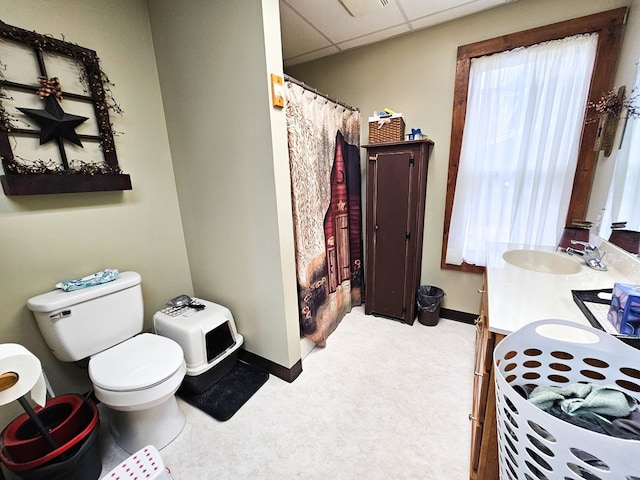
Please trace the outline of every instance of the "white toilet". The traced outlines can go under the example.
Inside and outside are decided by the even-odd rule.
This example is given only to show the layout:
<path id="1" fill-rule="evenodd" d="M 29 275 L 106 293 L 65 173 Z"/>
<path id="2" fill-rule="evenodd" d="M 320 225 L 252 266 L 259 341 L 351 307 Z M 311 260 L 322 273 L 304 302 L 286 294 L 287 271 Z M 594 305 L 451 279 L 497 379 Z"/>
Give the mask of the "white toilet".
<path id="1" fill-rule="evenodd" d="M 121 272 L 116 280 L 70 292 L 55 290 L 28 299 L 27 306 L 34 314 L 43 337 L 56 358 L 64 362 L 75 362 L 89 357 L 88 371 L 97 399 L 110 409 L 109 416 L 110 429 L 117 443 L 130 454 L 147 445 L 153 445 L 158 449 L 165 447 L 178 436 L 185 424 L 185 418 L 177 403 L 175 394 L 187 372 L 182 347 L 170 338 L 148 333 L 141 333 L 143 328 L 143 304 L 140 274 L 133 272 Z"/>

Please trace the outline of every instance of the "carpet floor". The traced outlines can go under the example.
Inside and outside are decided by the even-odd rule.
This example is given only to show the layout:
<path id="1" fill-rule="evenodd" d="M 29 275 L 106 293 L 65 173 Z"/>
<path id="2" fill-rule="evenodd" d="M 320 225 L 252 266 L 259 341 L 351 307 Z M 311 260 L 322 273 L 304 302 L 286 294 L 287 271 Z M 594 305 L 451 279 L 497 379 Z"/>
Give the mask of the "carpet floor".
<path id="1" fill-rule="evenodd" d="M 299 479 L 368 480 L 464 480 L 468 479 L 470 427 L 468 417 L 471 407 L 475 326 L 443 319 L 434 328 L 417 323 L 411 326 L 387 319 L 364 315 L 363 307 L 356 307 L 343 320 L 336 331 L 330 336 L 324 349 L 314 348 L 303 361 L 303 373 L 291 384 L 272 376 L 227 422 L 220 422 L 180 399 L 178 401 L 187 418 L 186 426 L 180 436 L 160 452 L 165 464 L 170 468 L 173 480 L 219 480 L 230 479 L 277 480 Z M 129 456 L 115 444 L 109 433 L 104 419 L 101 426 L 101 447 L 104 475 Z"/>

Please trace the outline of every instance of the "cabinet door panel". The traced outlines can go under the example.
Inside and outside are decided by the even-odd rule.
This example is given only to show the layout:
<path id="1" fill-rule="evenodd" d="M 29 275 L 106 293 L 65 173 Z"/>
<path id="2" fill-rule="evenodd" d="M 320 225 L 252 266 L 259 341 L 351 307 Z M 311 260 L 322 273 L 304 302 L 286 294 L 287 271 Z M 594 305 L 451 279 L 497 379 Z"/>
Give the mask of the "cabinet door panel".
<path id="1" fill-rule="evenodd" d="M 480 367 L 484 361 L 482 350 L 482 331 L 480 325 L 484 318 L 480 317 L 477 320 L 477 325 L 475 347 L 475 363 L 474 368 L 473 391 L 472 410 L 469 419 L 471 423 L 470 467 L 472 477 L 477 472 L 479 461 L 482 433 L 482 421 L 480 418 L 480 410 L 479 406 L 480 402 L 482 386 L 482 379 L 479 375 Z"/>
<path id="2" fill-rule="evenodd" d="M 416 290 L 420 281 L 428 157 L 432 142 L 428 140 L 419 140 L 371 145 L 366 145 L 367 155 L 366 206 L 365 313 L 390 317 L 412 325 L 416 316 Z"/>
<path id="3" fill-rule="evenodd" d="M 476 324 L 475 359 L 474 372 L 472 411 L 470 416 L 471 426 L 470 478 L 475 480 L 480 467 L 482 443 L 489 383 L 491 379 L 491 360 L 493 348 L 493 336 L 488 329 L 487 304 L 487 284 L 486 273 L 483 279 L 483 286 L 479 293 L 481 293 L 479 315 Z"/>
<path id="4" fill-rule="evenodd" d="M 410 200 L 413 166 L 410 152 L 378 154 L 375 160 L 370 160 L 373 172 L 372 185 L 373 189 L 372 206 L 372 214 L 373 227 L 372 234 L 373 262 L 372 288 L 374 311 L 380 314 L 403 319 L 406 308 L 405 302 L 408 276 L 407 237 L 409 230 L 409 220 L 412 214 Z"/>

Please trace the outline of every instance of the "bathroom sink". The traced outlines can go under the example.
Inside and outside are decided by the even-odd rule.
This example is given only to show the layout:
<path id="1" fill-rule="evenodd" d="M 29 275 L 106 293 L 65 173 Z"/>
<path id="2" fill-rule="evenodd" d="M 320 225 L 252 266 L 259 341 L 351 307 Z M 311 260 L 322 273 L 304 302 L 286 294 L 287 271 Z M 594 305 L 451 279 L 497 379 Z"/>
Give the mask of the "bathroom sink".
<path id="1" fill-rule="evenodd" d="M 572 259 L 557 253 L 535 250 L 525 250 L 518 249 L 506 251 L 503 255 L 503 259 L 508 263 L 517 267 L 536 272 L 565 275 L 578 273 L 582 269 L 581 265 Z"/>

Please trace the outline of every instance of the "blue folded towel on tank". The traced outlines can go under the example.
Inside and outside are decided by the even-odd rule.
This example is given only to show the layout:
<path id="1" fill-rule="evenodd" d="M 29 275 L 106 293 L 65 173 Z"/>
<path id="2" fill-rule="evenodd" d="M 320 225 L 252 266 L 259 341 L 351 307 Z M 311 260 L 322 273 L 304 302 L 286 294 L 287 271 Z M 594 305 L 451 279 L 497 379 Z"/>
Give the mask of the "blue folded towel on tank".
<path id="1" fill-rule="evenodd" d="M 118 278 L 119 272 L 117 269 L 106 269 L 84 277 L 79 279 L 63 281 L 55 285 L 57 289 L 62 289 L 63 291 L 68 292 L 112 281 Z"/>

